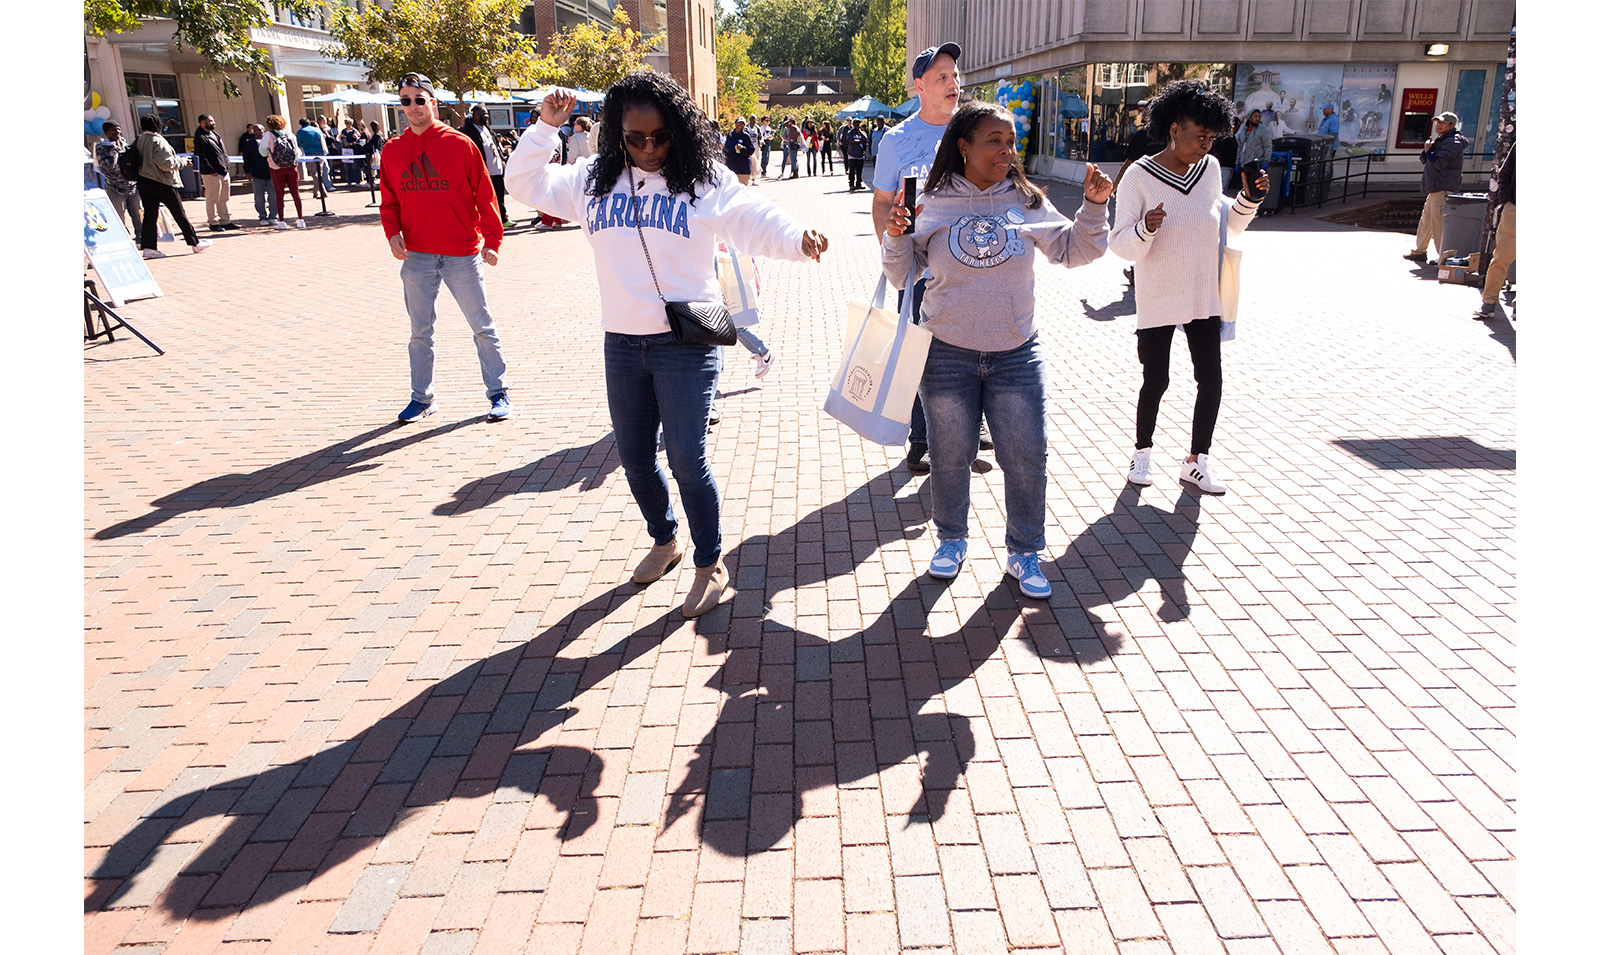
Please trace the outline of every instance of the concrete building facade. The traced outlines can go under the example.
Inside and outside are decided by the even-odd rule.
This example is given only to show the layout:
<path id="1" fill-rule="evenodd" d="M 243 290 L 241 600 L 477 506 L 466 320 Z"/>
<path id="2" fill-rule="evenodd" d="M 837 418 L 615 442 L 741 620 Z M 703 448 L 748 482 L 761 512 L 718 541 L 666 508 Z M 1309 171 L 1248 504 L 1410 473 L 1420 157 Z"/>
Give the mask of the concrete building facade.
<path id="1" fill-rule="evenodd" d="M 963 96 L 1002 101 L 1028 120 L 1028 168 L 1032 174 L 1081 181 L 1084 161 L 1116 164 L 1136 120 L 1137 104 L 1170 78 L 1201 78 L 1235 101 L 1235 113 L 1270 104 L 1282 135 L 1310 134 L 1318 124 L 1321 102 L 1331 102 L 1341 123 L 1337 158 L 1371 156 L 1373 181 L 1414 181 L 1427 119 L 1439 111 L 1454 111 L 1472 145 L 1467 176 L 1485 179 L 1493 154 L 1509 37 L 1515 21 L 1515 0 L 907 0 L 908 96 L 910 59 L 923 48 L 952 40 L 962 45 Z"/>

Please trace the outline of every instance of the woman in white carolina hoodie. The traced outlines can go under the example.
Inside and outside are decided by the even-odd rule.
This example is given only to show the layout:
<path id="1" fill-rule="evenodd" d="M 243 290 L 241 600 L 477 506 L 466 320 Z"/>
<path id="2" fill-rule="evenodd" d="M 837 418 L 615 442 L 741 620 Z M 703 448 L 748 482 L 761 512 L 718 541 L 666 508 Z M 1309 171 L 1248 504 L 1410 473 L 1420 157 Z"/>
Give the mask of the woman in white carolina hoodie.
<path id="1" fill-rule="evenodd" d="M 978 449 L 979 413 L 989 422 L 996 457 L 1005 477 L 1007 573 L 1017 578 L 1025 596 L 1047 599 L 1052 587 L 1041 571 L 1038 559 L 1046 544 L 1045 356 L 1035 329 L 1034 271 L 1036 250 L 1052 262 L 1072 267 L 1093 262 L 1107 250 L 1106 205 L 1114 186 L 1093 164 L 1087 165 L 1083 203 L 1072 220 L 1064 217 L 1026 177 L 1016 150 L 1015 119 L 996 104 L 977 102 L 959 108 L 946 128 L 927 178 L 926 197 L 913 233 L 906 235 L 909 215 L 897 196 L 881 251 L 885 274 L 898 286 L 925 267 L 931 272 L 921 307 L 922 324 L 933 336 L 919 392 L 927 422 L 933 517 L 939 545 L 927 569 L 931 577 L 955 578 L 966 557 L 971 465 Z"/>
<path id="2" fill-rule="evenodd" d="M 550 165 L 547 160 L 576 101 L 571 91 L 557 89 L 542 101 L 539 120 L 525 131 L 505 170 L 506 191 L 523 203 L 581 224 L 595 254 L 599 281 L 608 403 L 621 464 L 654 543 L 632 574 L 641 586 L 661 577 L 683 557 L 665 475 L 655 454 L 658 429 L 681 496 L 694 550 L 695 579 L 681 610 L 695 617 L 717 606 L 728 580 L 721 556 L 719 493 L 707 459 L 706 434 L 722 358 L 719 347 L 673 341 L 663 302 L 721 302 L 721 292 L 714 268 L 718 234 L 750 254 L 793 260 L 819 259 L 829 242 L 741 184 L 721 162 L 722 149 L 707 119 L 683 89 L 662 73 L 638 70 L 608 89 L 592 155 L 571 165 Z"/>

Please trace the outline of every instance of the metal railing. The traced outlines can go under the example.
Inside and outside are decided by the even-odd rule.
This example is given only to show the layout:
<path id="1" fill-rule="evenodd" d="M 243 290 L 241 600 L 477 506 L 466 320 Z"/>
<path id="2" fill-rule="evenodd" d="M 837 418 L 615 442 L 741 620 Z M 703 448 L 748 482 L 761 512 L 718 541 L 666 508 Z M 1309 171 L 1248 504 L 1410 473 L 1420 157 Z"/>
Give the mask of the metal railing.
<path id="1" fill-rule="evenodd" d="M 1320 209 L 1326 202 L 1368 197 L 1374 154 L 1366 154 L 1361 156 L 1325 159 L 1313 164 L 1318 168 L 1319 176 L 1314 179 L 1304 175 L 1312 163 L 1296 158 L 1289 179 L 1284 205 L 1292 212 L 1302 205 L 1312 205 L 1310 198 L 1303 202 L 1296 202 L 1296 193 L 1303 186 L 1316 195 L 1315 207 Z M 1343 174 L 1334 174 L 1339 165 L 1343 164 Z M 1342 187 L 1336 196 L 1332 187 L 1337 184 Z M 1352 183 L 1359 181 L 1359 193 L 1355 192 Z M 1317 187 L 1322 181 L 1328 185 L 1326 189 Z"/>

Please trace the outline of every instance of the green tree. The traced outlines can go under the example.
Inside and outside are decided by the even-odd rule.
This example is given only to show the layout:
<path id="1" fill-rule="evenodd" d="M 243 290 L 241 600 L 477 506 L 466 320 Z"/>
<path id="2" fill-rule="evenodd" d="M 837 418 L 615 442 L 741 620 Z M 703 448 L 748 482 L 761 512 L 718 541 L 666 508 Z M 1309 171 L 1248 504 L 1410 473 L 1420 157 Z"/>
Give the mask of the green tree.
<path id="1" fill-rule="evenodd" d="M 540 84 L 557 84 L 599 91 L 604 90 L 628 73 L 645 67 L 644 56 L 654 50 L 662 38 L 644 40 L 639 32 L 631 28 L 631 19 L 619 5 L 613 12 L 611 25 L 607 30 L 587 21 L 560 32 L 552 40 L 550 53 L 536 62 L 533 69 L 534 81 Z"/>
<path id="2" fill-rule="evenodd" d="M 752 62 L 748 53 L 753 39 L 747 34 L 738 32 L 726 33 L 719 31 L 716 37 L 716 59 L 718 79 L 718 120 L 722 122 L 725 130 L 730 129 L 734 116 L 747 116 L 759 112 L 759 96 L 772 76 L 768 71 Z"/>
<path id="3" fill-rule="evenodd" d="M 536 56 L 535 40 L 511 29 L 521 7 L 519 0 L 395 0 L 387 10 L 373 2 L 360 14 L 345 6 L 336 12 L 329 31 L 336 44 L 325 49 L 324 55 L 367 64 L 369 80 L 393 82 L 406 72 L 415 71 L 428 76 L 438 88 L 460 95 L 469 91 L 496 89 L 500 75 L 517 82 L 532 83 Z"/>
<path id="4" fill-rule="evenodd" d="M 846 0 L 750 0 L 736 13 L 740 30 L 753 37 L 750 54 L 754 61 L 765 67 L 782 66 L 849 65 L 850 39 L 844 31 Z"/>
<path id="5" fill-rule="evenodd" d="M 853 40 L 851 66 L 858 94 L 873 96 L 887 105 L 896 105 L 905 98 L 906 58 L 906 0 L 871 0 L 864 23 Z"/>
<path id="6" fill-rule="evenodd" d="M 226 97 L 239 97 L 240 91 L 227 72 L 241 73 L 267 87 L 282 88 L 282 80 L 271 68 L 271 59 L 264 49 L 252 44 L 250 29 L 273 24 L 264 2 L 252 0 L 85 0 L 85 32 L 95 36 L 136 31 L 150 18 L 165 18 L 174 24 L 173 39 L 202 57 L 201 75 L 219 81 Z M 281 7 L 310 18 L 321 4 L 315 0 L 280 0 Z"/>

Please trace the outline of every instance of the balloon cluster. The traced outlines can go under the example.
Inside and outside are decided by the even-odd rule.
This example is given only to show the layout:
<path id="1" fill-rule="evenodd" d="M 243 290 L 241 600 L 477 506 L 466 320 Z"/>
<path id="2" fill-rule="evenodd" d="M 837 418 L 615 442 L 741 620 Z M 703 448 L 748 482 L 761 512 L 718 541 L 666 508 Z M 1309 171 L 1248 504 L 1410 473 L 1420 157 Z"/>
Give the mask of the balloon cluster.
<path id="1" fill-rule="evenodd" d="M 1035 108 L 1035 89 L 1032 80 L 1013 81 L 1008 79 L 1000 82 L 997 87 L 997 100 L 1000 105 L 1006 107 L 1015 117 L 1017 140 L 1017 151 L 1020 156 L 1026 154 Z"/>
<path id="2" fill-rule="evenodd" d="M 104 124 L 111 116 L 109 108 L 104 105 L 101 96 L 96 92 L 91 91 L 89 95 L 90 99 L 89 108 L 84 111 L 84 134 L 97 136 L 102 134 Z"/>

